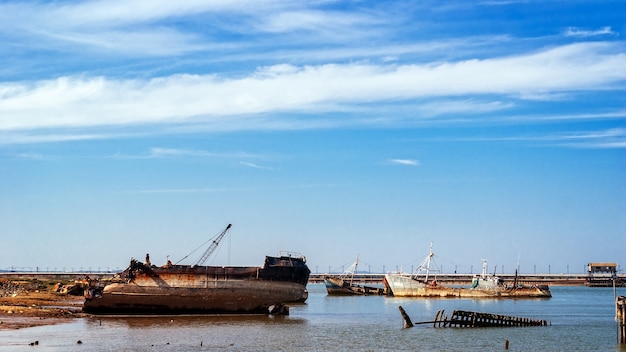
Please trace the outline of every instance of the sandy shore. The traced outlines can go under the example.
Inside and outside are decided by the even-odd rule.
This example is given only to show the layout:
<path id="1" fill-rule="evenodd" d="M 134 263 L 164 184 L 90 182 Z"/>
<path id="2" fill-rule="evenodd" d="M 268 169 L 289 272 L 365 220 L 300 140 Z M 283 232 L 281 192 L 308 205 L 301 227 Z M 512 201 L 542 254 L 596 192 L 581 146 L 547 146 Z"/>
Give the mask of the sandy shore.
<path id="1" fill-rule="evenodd" d="M 35 291 L 24 291 L 4 297 L 0 297 L 0 329 L 16 329 L 69 322 L 74 319 L 86 316 L 81 310 L 84 299 L 82 296 L 75 296 L 47 291 L 33 290 Z"/>

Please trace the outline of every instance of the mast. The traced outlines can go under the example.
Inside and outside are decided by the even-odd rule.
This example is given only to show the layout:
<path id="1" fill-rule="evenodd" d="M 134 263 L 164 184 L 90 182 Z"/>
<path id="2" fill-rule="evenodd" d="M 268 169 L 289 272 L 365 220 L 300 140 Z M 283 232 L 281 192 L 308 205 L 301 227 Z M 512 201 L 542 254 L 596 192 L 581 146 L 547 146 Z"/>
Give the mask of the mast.
<path id="1" fill-rule="evenodd" d="M 486 278 L 487 276 L 487 260 L 485 259 L 481 259 L 482 261 L 482 275 L 481 273 L 482 278 Z"/>
<path id="2" fill-rule="evenodd" d="M 432 250 L 432 243 L 431 241 L 429 252 L 429 254 L 427 258 L 426 275 L 425 281 L 428 282 L 428 278 L 430 273 L 430 269 L 431 259 L 432 258 L 434 254 Z"/>
<path id="3" fill-rule="evenodd" d="M 519 263 L 519 259 L 520 255 L 518 253 L 518 257 L 516 265 L 514 281 L 514 288 L 517 288 L 518 275 Z"/>
<path id="4" fill-rule="evenodd" d="M 354 264 L 353 265 L 353 270 L 351 274 L 350 281 L 350 285 L 352 286 L 353 279 L 356 272 L 357 271 L 358 263 L 359 254 L 357 254 L 356 260 Z"/>
<path id="5" fill-rule="evenodd" d="M 431 242 L 428 256 L 426 257 L 418 267 L 416 271 L 412 274 L 412 277 L 416 277 L 418 273 L 424 270 L 426 271 L 425 282 L 428 282 L 429 277 L 430 273 L 430 269 L 431 259 L 434 255 L 432 248 L 433 246 L 432 242 Z"/>

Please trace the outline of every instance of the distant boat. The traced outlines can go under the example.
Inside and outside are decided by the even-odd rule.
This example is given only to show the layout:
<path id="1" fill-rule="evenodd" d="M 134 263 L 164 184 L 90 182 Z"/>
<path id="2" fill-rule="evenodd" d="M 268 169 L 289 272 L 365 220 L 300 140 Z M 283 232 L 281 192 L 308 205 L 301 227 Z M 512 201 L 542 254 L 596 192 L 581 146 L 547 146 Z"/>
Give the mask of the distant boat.
<path id="1" fill-rule="evenodd" d="M 324 275 L 324 283 L 326 287 L 328 295 L 386 295 L 385 288 L 361 285 L 354 283 L 354 274 L 356 273 L 358 265 L 358 254 L 356 260 L 356 261 L 345 271 L 340 275 Z"/>
<path id="2" fill-rule="evenodd" d="M 227 226 L 195 265 L 181 265 L 173 264 L 168 260 L 167 264 L 158 267 L 150 263 L 148 255 L 145 263 L 132 259 L 129 267 L 120 274 L 118 279 L 106 285 L 90 287 L 85 293 L 84 312 L 99 314 L 194 314 L 217 313 L 258 313 L 265 314 L 277 312 L 288 314 L 283 308 L 285 303 L 306 301 L 308 294 L 306 287 L 310 271 L 303 256 L 288 254 L 277 256 L 266 256 L 263 267 L 249 266 L 200 266 L 212 252 L 231 225 Z"/>
<path id="3" fill-rule="evenodd" d="M 466 298 L 548 298 L 552 296 L 548 286 L 542 285 L 529 286 L 518 284 L 516 279 L 511 286 L 505 284 L 504 280 L 494 275 L 487 275 L 486 268 L 486 260 L 483 260 L 483 271 L 481 275 L 473 278 L 472 284 L 472 288 L 462 288 L 443 286 L 437 283 L 436 276 L 431 276 L 431 260 L 434 256 L 431 243 L 429 254 L 420 265 L 415 273 L 410 274 L 398 273 L 391 273 L 385 274 L 384 282 L 390 294 L 399 297 L 433 297 Z"/>

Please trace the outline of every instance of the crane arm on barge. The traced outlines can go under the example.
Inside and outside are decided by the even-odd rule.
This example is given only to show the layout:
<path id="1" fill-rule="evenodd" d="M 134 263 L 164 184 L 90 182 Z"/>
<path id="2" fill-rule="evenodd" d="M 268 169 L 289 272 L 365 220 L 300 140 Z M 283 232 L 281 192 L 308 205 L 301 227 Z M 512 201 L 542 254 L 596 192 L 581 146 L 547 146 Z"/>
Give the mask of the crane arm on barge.
<path id="1" fill-rule="evenodd" d="M 218 235 L 216 237 L 211 244 L 207 249 L 202 256 L 197 262 L 195 265 L 198 266 L 203 265 L 204 263 L 208 258 L 215 250 L 219 244 L 219 243 L 226 234 L 228 231 L 232 226 L 232 224 L 228 224 L 228 226 Z"/>
<path id="2" fill-rule="evenodd" d="M 228 226 L 220 233 L 213 238 L 211 244 L 203 254 L 201 257 L 193 266 L 198 266 L 203 265 L 208 258 L 215 250 L 221 241 L 228 231 L 232 226 L 232 224 L 228 224 Z M 178 264 L 187 258 L 192 254 L 202 247 L 212 239 L 204 243 L 199 247 L 181 259 L 174 264 Z"/>

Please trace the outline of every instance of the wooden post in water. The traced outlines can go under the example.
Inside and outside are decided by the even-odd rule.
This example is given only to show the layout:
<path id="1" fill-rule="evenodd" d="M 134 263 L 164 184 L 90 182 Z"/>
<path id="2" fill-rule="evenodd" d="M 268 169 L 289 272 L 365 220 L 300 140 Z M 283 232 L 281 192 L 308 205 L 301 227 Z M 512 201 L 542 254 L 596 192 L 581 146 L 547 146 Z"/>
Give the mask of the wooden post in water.
<path id="1" fill-rule="evenodd" d="M 618 326 L 618 337 L 620 344 L 626 344 L 626 296 L 619 296 L 616 300 L 616 319 Z"/>
<path id="2" fill-rule="evenodd" d="M 403 327 L 405 328 L 409 328 L 413 327 L 413 323 L 412 323 L 410 318 L 401 305 L 400 307 L 399 305 L 399 309 L 403 319 Z"/>

